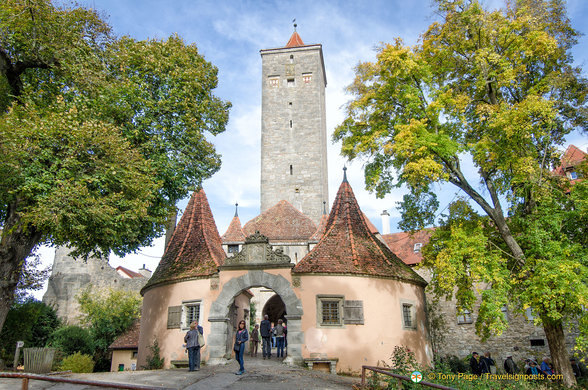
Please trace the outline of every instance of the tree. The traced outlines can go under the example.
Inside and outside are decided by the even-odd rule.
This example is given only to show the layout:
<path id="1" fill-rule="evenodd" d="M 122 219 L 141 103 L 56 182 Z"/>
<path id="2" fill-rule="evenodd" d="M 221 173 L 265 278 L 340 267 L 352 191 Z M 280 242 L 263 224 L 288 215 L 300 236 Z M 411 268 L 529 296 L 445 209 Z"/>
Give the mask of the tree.
<path id="1" fill-rule="evenodd" d="M 77 297 L 80 307 L 81 315 L 81 323 L 87 326 L 93 338 L 95 350 L 94 355 L 96 363 L 95 369 L 99 371 L 104 370 L 108 371 L 110 368 L 110 360 L 108 352 L 108 348 L 116 338 L 132 326 L 134 322 L 139 319 L 142 300 L 138 293 L 112 289 L 99 291 L 94 291 L 88 288 Z"/>
<path id="2" fill-rule="evenodd" d="M 0 333 L 0 350 L 2 353 L 0 356 L 5 362 L 12 362 L 17 341 L 25 341 L 25 347 L 44 347 L 51 334 L 60 326 L 60 322 L 54 309 L 41 302 L 31 299 L 25 301 L 16 303 L 11 307 L 6 319 L 6 326 Z"/>
<path id="3" fill-rule="evenodd" d="M 336 129 L 334 140 L 342 140 L 342 154 L 351 159 L 359 156 L 367 159 L 365 170 L 367 187 L 382 196 L 396 186 L 405 185 L 410 191 L 401 204 L 404 226 L 416 230 L 433 223 L 438 205 L 433 189 L 433 183 L 450 183 L 463 192 L 466 199 L 455 202 L 442 230 L 430 244 L 428 263 L 434 267 L 433 283 L 440 293 L 455 294 L 460 308 L 471 309 L 477 283 L 485 284 L 477 327 L 483 338 L 502 329 L 500 309 L 505 302 L 521 310 L 531 306 L 538 314 L 545 331 L 556 370 L 563 374 L 566 386 L 575 383 L 563 341 L 563 325 L 571 319 L 584 317 L 582 305 L 586 305 L 586 221 L 585 185 L 574 186 L 568 196 L 565 184 L 550 175 L 550 167 L 558 160 L 557 149 L 574 128 L 586 132 L 587 118 L 586 104 L 587 82 L 573 66 L 570 51 L 579 33 L 571 28 L 562 0 L 523 0 L 508 2 L 504 9 L 488 12 L 477 1 L 439 0 L 437 4 L 440 21 L 432 24 L 415 47 L 405 47 L 400 39 L 379 49 L 376 62 L 357 65 L 355 82 L 348 89 L 354 96 L 347 109 L 347 119 Z M 468 205 L 474 203 L 484 212 L 482 217 Z"/>
<path id="4" fill-rule="evenodd" d="M 217 83 L 217 69 L 200 55 L 195 45 L 185 43 L 176 35 L 164 40 L 137 41 L 128 37 L 115 37 L 96 11 L 75 6 L 56 7 L 48 0 L 8 0 L 0 3 L 0 277 L 0 330 L 29 256 L 39 244 L 69 245 L 74 256 L 125 254 L 149 243 L 162 233 L 167 216 L 175 210 L 175 204 L 220 168 L 220 157 L 206 137 L 225 131 L 230 104 L 212 95 Z"/>

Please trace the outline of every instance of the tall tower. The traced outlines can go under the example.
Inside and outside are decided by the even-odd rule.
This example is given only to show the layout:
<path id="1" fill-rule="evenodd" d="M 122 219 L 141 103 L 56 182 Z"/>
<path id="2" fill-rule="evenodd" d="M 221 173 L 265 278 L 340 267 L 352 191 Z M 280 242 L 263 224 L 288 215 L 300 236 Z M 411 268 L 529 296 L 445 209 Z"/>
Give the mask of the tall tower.
<path id="1" fill-rule="evenodd" d="M 262 116 L 261 139 L 261 212 L 265 211 L 281 200 L 286 200 L 318 224 L 323 213 L 323 201 L 328 202 L 327 156 L 325 95 L 326 77 L 321 44 L 305 45 L 295 30 L 286 46 L 281 48 L 261 50 L 262 64 Z"/>

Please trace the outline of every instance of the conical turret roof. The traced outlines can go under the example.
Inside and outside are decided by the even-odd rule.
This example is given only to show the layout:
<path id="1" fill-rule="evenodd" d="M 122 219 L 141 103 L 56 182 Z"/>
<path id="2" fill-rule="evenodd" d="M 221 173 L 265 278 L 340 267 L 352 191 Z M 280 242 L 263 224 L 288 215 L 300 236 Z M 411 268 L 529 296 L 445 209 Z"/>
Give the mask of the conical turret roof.
<path id="1" fill-rule="evenodd" d="M 238 215 L 235 215 L 232 220 L 227 230 L 221 238 L 223 243 L 236 242 L 245 242 L 245 235 L 241 225 L 240 219 L 239 219 Z"/>
<path id="2" fill-rule="evenodd" d="M 222 248 L 222 243 L 204 190 L 201 189 L 193 193 L 156 270 L 142 292 L 156 284 L 176 282 L 192 278 L 212 275 L 218 272 L 218 267 L 222 265 L 226 256 Z"/>
<path id="3" fill-rule="evenodd" d="M 287 43 L 285 47 L 287 48 L 294 47 L 303 46 L 305 45 L 300 36 L 295 30 Z"/>
<path id="4" fill-rule="evenodd" d="M 339 189 L 326 225 L 324 234 L 318 244 L 293 268 L 293 272 L 299 273 L 340 274 L 355 274 L 389 277 L 423 285 L 427 285 L 425 281 L 417 274 L 400 260 L 393 252 L 372 233 L 367 223 L 348 182 L 344 180 Z"/>

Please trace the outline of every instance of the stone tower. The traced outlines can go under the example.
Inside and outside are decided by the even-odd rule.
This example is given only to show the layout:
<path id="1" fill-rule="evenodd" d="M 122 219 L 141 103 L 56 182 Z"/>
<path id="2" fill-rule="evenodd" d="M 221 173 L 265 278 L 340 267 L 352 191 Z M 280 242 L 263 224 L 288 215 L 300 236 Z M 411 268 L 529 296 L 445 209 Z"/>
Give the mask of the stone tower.
<path id="1" fill-rule="evenodd" d="M 323 213 L 323 201 L 328 202 L 327 156 L 325 95 L 326 77 L 321 44 L 305 45 L 296 30 L 286 45 L 281 48 L 261 50 L 262 64 L 262 116 L 261 139 L 261 212 L 266 211 L 281 200 L 286 200 L 318 224 Z"/>

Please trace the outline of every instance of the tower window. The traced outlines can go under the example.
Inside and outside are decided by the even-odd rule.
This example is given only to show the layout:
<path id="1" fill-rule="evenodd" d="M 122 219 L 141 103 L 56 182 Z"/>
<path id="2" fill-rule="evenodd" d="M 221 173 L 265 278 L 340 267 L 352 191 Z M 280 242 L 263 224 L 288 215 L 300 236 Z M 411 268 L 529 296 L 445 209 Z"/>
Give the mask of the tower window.
<path id="1" fill-rule="evenodd" d="M 294 127 L 293 126 L 293 121 L 291 120 L 290 119 L 289 124 L 290 128 Z"/>
<path id="2" fill-rule="evenodd" d="M 278 87 L 279 85 L 279 77 L 275 76 L 269 76 L 268 79 L 268 83 L 270 87 Z"/>
<path id="3" fill-rule="evenodd" d="M 306 83 L 310 83 L 312 80 L 312 73 L 304 73 L 302 74 L 303 82 Z"/>
<path id="4" fill-rule="evenodd" d="M 292 55 L 290 55 L 290 63 L 293 63 L 294 61 L 294 56 Z"/>
<path id="5" fill-rule="evenodd" d="M 300 193 L 300 189 L 299 188 L 295 188 L 295 193 L 298 193 L 296 194 Z"/>
<path id="6" fill-rule="evenodd" d="M 291 108 L 292 106 L 292 102 L 289 102 L 288 104 Z"/>
<path id="7" fill-rule="evenodd" d="M 293 78 L 288 78 L 287 81 L 287 86 L 290 87 L 294 87 L 295 85 L 295 79 Z"/>
<path id="8" fill-rule="evenodd" d="M 291 164 L 289 168 L 290 168 L 290 175 L 293 175 L 293 167 Z"/>

